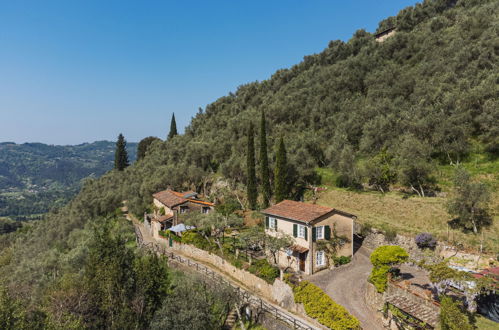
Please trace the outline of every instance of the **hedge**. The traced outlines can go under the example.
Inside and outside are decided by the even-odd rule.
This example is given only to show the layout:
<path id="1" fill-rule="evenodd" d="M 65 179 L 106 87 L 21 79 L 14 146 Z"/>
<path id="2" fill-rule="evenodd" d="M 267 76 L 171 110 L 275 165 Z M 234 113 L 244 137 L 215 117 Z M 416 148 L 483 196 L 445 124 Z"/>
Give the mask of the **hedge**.
<path id="1" fill-rule="evenodd" d="M 320 323 L 329 328 L 338 330 L 343 329 L 360 329 L 360 322 L 353 316 L 342 306 L 333 301 L 324 291 L 315 285 L 307 281 L 303 281 L 293 287 L 295 302 L 303 304 L 307 315 L 318 320 Z"/>

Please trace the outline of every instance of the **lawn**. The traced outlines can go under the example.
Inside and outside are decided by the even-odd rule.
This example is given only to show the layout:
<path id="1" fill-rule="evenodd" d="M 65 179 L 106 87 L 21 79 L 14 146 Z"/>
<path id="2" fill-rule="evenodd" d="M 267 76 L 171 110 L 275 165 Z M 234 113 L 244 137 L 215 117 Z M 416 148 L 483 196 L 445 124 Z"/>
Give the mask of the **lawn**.
<path id="1" fill-rule="evenodd" d="M 334 182 L 335 174 L 329 169 L 319 169 L 323 184 L 327 189 L 318 194 L 318 204 L 336 208 L 357 215 L 360 223 L 370 222 L 374 227 L 382 229 L 395 229 L 398 233 L 412 235 L 422 232 L 431 232 L 441 240 L 447 241 L 452 244 L 462 244 L 465 249 L 477 250 L 481 237 L 448 228 L 447 222 L 452 218 L 446 211 L 447 198 L 452 188 L 451 181 L 453 170 L 451 166 L 439 166 L 436 175 L 438 185 L 442 191 L 439 197 L 424 197 L 411 196 L 395 191 L 384 194 L 376 191 L 356 191 L 335 187 Z M 492 226 L 484 231 L 484 251 L 496 255 L 499 251 L 499 195 L 498 191 L 499 181 L 499 160 L 491 161 L 477 156 L 476 164 L 471 160 L 463 165 L 475 176 L 487 183 L 491 190 L 492 198 L 491 209 L 494 216 L 494 222 Z"/>

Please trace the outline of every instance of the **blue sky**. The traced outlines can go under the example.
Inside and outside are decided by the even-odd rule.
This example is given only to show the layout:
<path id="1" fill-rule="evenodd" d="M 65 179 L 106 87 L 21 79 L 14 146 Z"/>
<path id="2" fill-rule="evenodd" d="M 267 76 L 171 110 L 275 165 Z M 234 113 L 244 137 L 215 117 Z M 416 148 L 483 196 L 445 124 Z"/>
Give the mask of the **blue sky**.
<path id="1" fill-rule="evenodd" d="M 114 140 L 121 131 L 129 142 L 151 135 L 164 138 L 168 132 L 171 115 L 174 111 L 181 132 L 199 107 L 203 107 L 247 82 L 266 79 L 277 69 L 289 67 L 301 61 L 304 55 L 320 52 L 332 39 L 348 40 L 356 30 L 362 28 L 372 33 L 380 20 L 396 14 L 400 9 L 414 4 L 416 0 L 366 1 L 311 0 L 221 1 L 132 1 L 122 0 L 50 1 L 0 0 L 0 141 L 41 142 L 52 144 L 74 144 L 106 139 Z"/>

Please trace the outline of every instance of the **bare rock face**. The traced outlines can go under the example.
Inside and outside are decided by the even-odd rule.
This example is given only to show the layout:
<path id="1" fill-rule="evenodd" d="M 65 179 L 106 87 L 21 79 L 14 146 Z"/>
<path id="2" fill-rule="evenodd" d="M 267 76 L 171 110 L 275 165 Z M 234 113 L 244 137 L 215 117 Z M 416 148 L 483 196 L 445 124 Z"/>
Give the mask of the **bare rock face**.
<path id="1" fill-rule="evenodd" d="M 283 281 L 277 278 L 272 286 L 272 298 L 282 307 L 289 310 L 297 311 L 297 306 L 294 301 L 294 295 L 291 287 Z"/>

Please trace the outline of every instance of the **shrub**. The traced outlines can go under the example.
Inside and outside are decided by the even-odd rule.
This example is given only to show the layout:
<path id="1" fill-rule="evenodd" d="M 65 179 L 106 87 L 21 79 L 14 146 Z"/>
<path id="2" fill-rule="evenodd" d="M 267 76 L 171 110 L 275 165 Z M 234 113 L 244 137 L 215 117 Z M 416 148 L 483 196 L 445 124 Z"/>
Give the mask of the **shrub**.
<path id="1" fill-rule="evenodd" d="M 404 249 L 399 246 L 380 246 L 371 254 L 370 258 L 373 268 L 369 280 L 373 284 L 374 284 L 378 292 L 385 292 L 387 285 L 387 274 L 393 266 L 401 263 L 406 261 L 409 257 L 408 253 Z"/>
<path id="2" fill-rule="evenodd" d="M 429 233 L 419 233 L 415 238 L 415 242 L 420 249 L 426 249 L 424 248 L 434 249 L 436 246 L 437 242 L 435 238 Z"/>
<path id="3" fill-rule="evenodd" d="M 385 237 L 388 242 L 394 242 L 396 238 L 397 234 L 397 232 L 396 230 L 392 228 L 389 228 L 384 231 L 384 233 Z"/>
<path id="4" fill-rule="evenodd" d="M 276 278 L 279 277 L 279 270 L 277 267 L 270 265 L 266 259 L 262 259 L 262 260 L 255 261 L 248 269 L 248 271 L 254 274 L 263 279 L 269 283 L 273 283 Z"/>
<path id="5" fill-rule="evenodd" d="M 369 222 L 367 222 L 361 225 L 361 230 L 360 235 L 363 237 L 367 237 L 372 231 L 372 224 Z"/>
<path id="6" fill-rule="evenodd" d="M 200 249 L 208 251 L 212 251 L 218 248 L 217 247 L 214 243 L 212 243 L 208 242 L 204 237 L 195 231 L 186 231 L 182 233 L 182 242 L 186 244 L 190 244 Z"/>
<path id="7" fill-rule="evenodd" d="M 471 324 L 469 317 L 465 312 L 463 312 L 461 304 L 455 302 L 451 297 L 443 296 L 441 300 L 440 315 L 440 326 L 442 330 L 450 330 L 459 329 L 463 330 L 474 329 L 474 328 Z"/>
<path id="8" fill-rule="evenodd" d="M 336 266 L 347 264 L 351 262 L 351 257 L 349 256 L 339 256 L 341 257 L 336 257 L 332 260 L 334 260 L 335 267 Z"/>
<path id="9" fill-rule="evenodd" d="M 293 288 L 295 300 L 298 303 L 303 303 L 307 315 L 318 320 L 322 324 L 331 329 L 360 329 L 360 322 L 343 307 L 335 302 L 317 286 L 307 281 L 302 281 L 301 283 Z"/>

